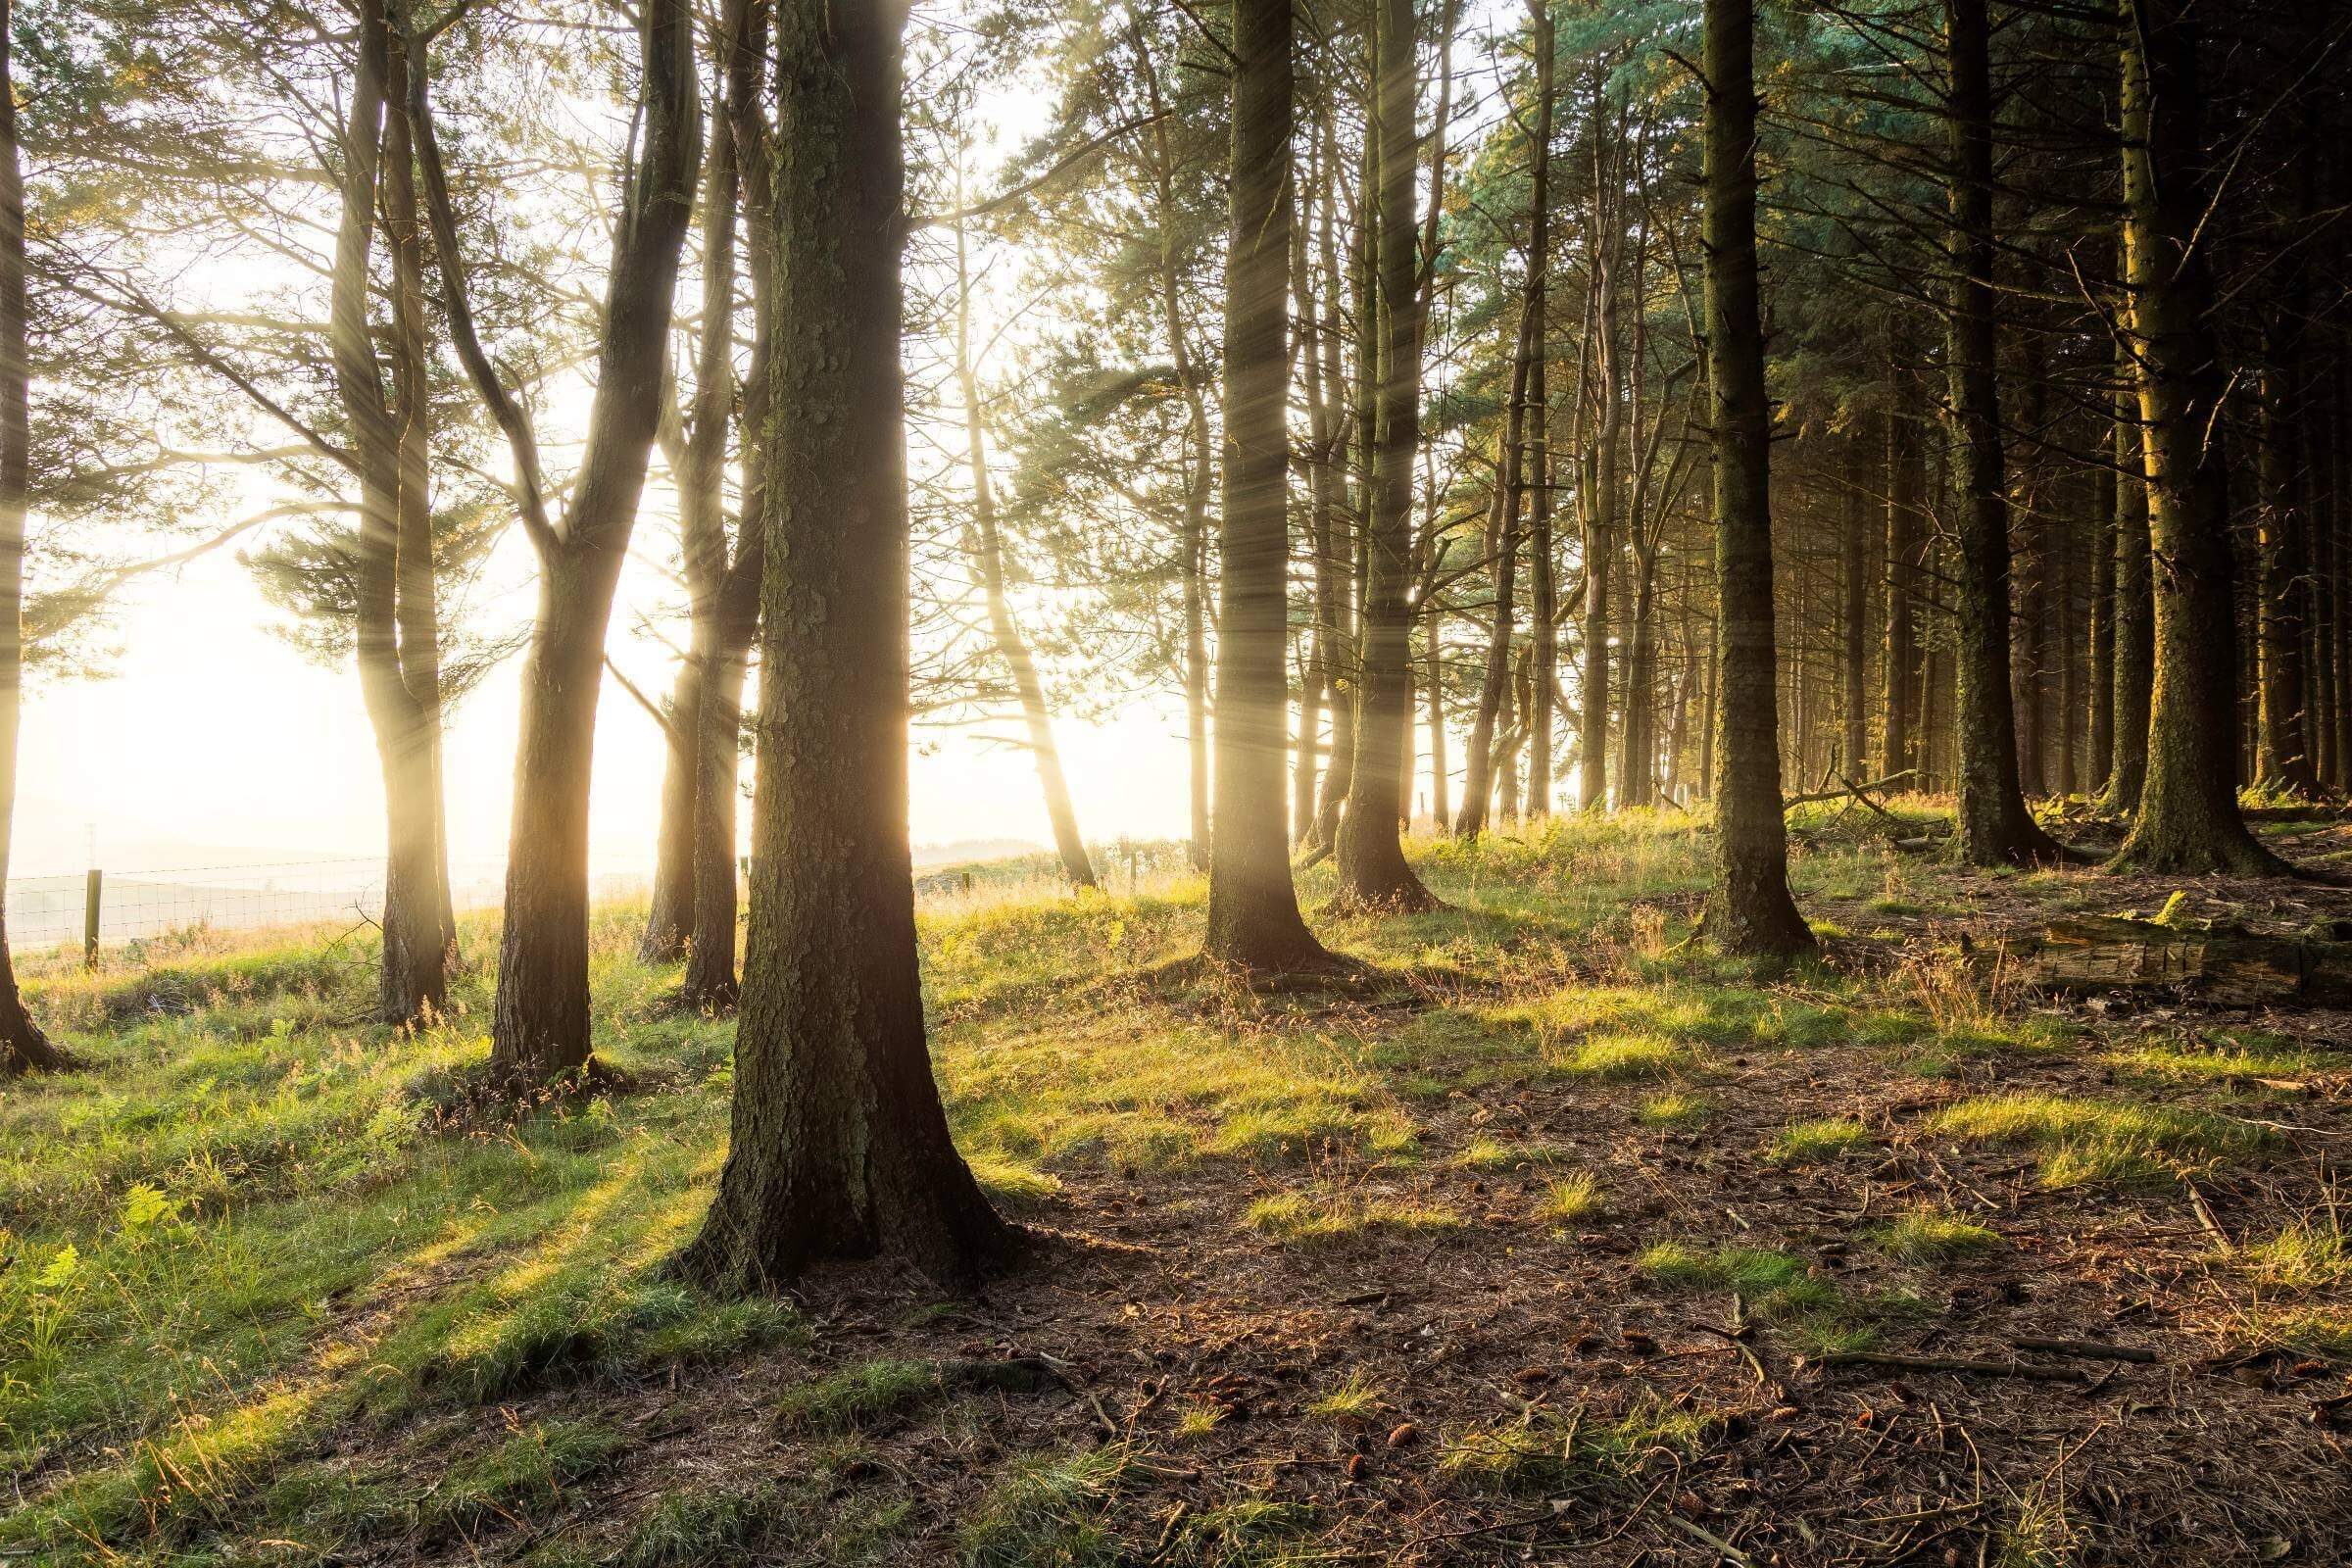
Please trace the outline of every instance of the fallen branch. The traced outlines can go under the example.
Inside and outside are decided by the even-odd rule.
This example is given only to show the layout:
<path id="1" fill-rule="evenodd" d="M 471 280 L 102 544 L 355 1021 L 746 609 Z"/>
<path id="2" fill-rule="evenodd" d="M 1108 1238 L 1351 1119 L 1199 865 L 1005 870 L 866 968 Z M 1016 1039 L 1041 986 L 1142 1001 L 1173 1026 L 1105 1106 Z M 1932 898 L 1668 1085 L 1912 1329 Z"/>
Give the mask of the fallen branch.
<path id="1" fill-rule="evenodd" d="M 2096 1359 L 2107 1359 L 2138 1363 L 2156 1363 L 2159 1358 L 2155 1351 L 2139 1347 L 2122 1346 L 2096 1342 L 2028 1337 L 2016 1337 L 2009 1343 L 2021 1350 Z"/>
<path id="2" fill-rule="evenodd" d="M 1850 796 L 1886 815 L 1890 815 L 1865 798 L 1869 792 L 1884 792 L 1891 786 L 1916 775 L 1917 769 L 1907 769 L 1859 785 L 1841 777 L 1836 788 L 1826 788 L 1786 798 L 1783 803 L 1784 810 L 1804 805 L 1842 799 Z"/>
<path id="3" fill-rule="evenodd" d="M 2047 1365 L 2018 1361 L 1996 1361 L 1864 1351 L 1830 1352 L 1813 1359 L 1821 1367 L 1860 1367 L 1918 1372 L 1939 1372 L 1974 1376 L 2010 1377 L 2040 1381 L 2082 1383 L 2089 1381 L 2089 1374 L 2080 1367 Z"/>

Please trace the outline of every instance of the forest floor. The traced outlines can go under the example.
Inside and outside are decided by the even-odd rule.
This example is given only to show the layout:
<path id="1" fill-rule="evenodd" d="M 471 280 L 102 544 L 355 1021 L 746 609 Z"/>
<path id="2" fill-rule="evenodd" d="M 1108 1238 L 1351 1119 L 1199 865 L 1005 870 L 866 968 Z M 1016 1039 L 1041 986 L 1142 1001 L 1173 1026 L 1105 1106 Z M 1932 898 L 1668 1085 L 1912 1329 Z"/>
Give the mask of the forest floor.
<path id="1" fill-rule="evenodd" d="M 0 1559 L 165 1563 L 1242 1565 L 1289 1563 L 2177 1564 L 2352 1561 L 2352 1274 L 2341 1175 L 2352 1129 L 2352 1015 L 2314 1009 L 2227 1009 L 2171 994 L 2068 1001 L 2033 994 L 2006 954 L 2055 913 L 2187 907 L 2281 931 L 2352 912 L 2352 884 L 2126 881 L 2094 869 L 1966 874 L 1826 807 L 1809 815 L 1792 873 L 1826 958 L 1769 980 L 1684 943 L 1707 879 L 1706 843 L 1682 817 L 1640 815 L 1416 848 L 1446 912 L 1322 928 L 1381 975 L 1348 996 L 1252 997 L 1171 977 L 1198 937 L 1202 889 L 1174 876 L 1096 897 L 990 887 L 926 904 L 925 965 L 939 1068 L 959 1141 L 990 1190 L 1038 1236 L 1029 1267 L 965 1296 L 877 1264 L 827 1273 L 788 1300 L 707 1300 L 661 1273 L 705 1205 L 723 1144 L 731 1025 L 668 1007 L 676 973 L 634 962 L 635 913 L 599 913 L 595 972 L 598 1050 L 638 1076 L 635 1091 L 489 1123 L 445 1109 L 483 1046 L 487 979 L 470 974 L 443 1025 L 409 1038 L 361 1022 L 373 987 L 363 938 L 150 944 L 87 977 L 59 964 L 32 991 L 92 1070 L 0 1090 Z M 2352 818 L 2266 821 L 2265 835 L 2314 872 L 2352 866 Z M 1856 1352 L 1939 1359 L 1960 1368 L 1842 1361 Z"/>

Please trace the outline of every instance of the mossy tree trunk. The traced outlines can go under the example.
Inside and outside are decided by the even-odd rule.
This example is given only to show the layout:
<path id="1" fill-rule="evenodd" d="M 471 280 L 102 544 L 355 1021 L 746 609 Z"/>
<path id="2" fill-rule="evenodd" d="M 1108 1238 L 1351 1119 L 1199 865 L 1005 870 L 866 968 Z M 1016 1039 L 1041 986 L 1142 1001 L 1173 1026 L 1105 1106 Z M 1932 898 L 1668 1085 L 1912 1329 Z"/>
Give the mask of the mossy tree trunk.
<path id="1" fill-rule="evenodd" d="M 1225 421 L 1216 669 L 1213 830 L 1204 952 L 1214 960 L 1266 974 L 1329 969 L 1335 961 L 1303 924 L 1291 875 L 1286 830 L 1288 476 L 1288 339 L 1292 191 L 1293 17 L 1289 0 L 1238 0 L 1233 10 L 1230 219 L 1224 349 Z"/>
<path id="2" fill-rule="evenodd" d="M 1706 354 L 1712 414 L 1716 568 L 1721 620 L 1718 722 L 1721 734 L 1716 776 L 1718 877 L 1705 919 L 1708 938 L 1719 950 L 1741 955 L 1791 956 L 1811 952 L 1816 943 L 1788 891 L 1780 765 L 1769 471 L 1771 413 L 1766 388 L 1755 228 L 1757 102 L 1752 78 L 1754 19 L 1751 0 L 1706 0 L 1704 11 L 1706 106 L 1703 135 Z"/>
<path id="3" fill-rule="evenodd" d="M 22 702 L 24 557 L 30 468 L 29 346 L 24 202 L 13 85 L 13 3 L 0 0 L 0 884 L 5 884 L 11 849 Z M 24 1006 L 7 942 L 4 909 L 0 909 L 0 1079 L 76 1065 L 74 1058 L 47 1037 Z"/>
<path id="4" fill-rule="evenodd" d="M 1957 677 L 1953 755 L 1957 801 L 1954 848 L 1960 858 L 1976 865 L 2054 858 L 2062 852 L 2029 814 L 2020 783 L 2019 749 L 2011 683 L 2011 545 L 1995 366 L 1992 115 L 1986 0 L 1946 0 L 1947 106 L 1951 227 L 1947 308 L 1951 486 L 1957 492 L 1955 615 Z"/>
<path id="5" fill-rule="evenodd" d="M 2226 384 L 2211 320 L 2215 302 L 2204 221 L 2211 186 L 2198 174 L 2202 158 L 2197 24 L 2184 0 L 2127 0 L 2122 26 L 2126 339 L 2134 360 L 2144 444 L 2153 610 L 2153 676 L 2145 775 L 2133 827 L 2116 856 L 2117 866 L 2152 872 L 2277 874 L 2284 864 L 2255 841 L 2237 807 L 2236 637 L 2228 473 L 2223 442 L 2210 438 Z"/>
<path id="6" fill-rule="evenodd" d="M 2289 280 L 2276 318 L 2267 324 L 2257 394 L 2256 468 L 2259 509 L 2257 781 L 2279 794 L 2308 801 L 2322 793 L 2308 735 L 2306 641 L 2312 595 L 2300 455 L 2300 394 L 2295 375 L 2294 318 L 2303 308 Z"/>
<path id="7" fill-rule="evenodd" d="M 1414 466 L 1419 447 L 1422 336 L 1419 224 L 1416 218 L 1418 34 L 1414 0 L 1379 0 L 1374 48 L 1379 166 L 1376 260 L 1378 310 L 1377 442 L 1373 455 L 1362 645 L 1355 688 L 1354 759 L 1335 851 L 1340 905 L 1360 909 L 1426 909 L 1436 903 L 1403 857 L 1398 826 L 1405 797 L 1412 700 L 1410 662 Z"/>
<path id="8" fill-rule="evenodd" d="M 918 975 L 907 820 L 908 550 L 901 352 L 905 179 L 901 126 L 903 8 L 887 0 L 780 0 L 775 15 L 774 289 L 764 506 L 767 510 L 751 913 L 727 1159 L 705 1227 L 678 1261 L 681 1273 L 733 1290 L 774 1289 L 825 1260 L 898 1254 L 939 1278 L 966 1277 L 1004 1260 L 1018 1236 L 996 1215 L 951 1142 L 927 1049 Z"/>

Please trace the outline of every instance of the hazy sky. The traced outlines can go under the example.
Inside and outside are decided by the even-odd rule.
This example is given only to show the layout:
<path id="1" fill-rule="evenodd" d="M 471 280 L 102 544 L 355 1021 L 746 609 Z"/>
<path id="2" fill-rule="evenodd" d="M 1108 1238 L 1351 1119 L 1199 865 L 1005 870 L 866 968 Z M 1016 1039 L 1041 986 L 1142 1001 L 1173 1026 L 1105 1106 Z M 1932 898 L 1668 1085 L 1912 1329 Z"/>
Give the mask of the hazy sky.
<path id="1" fill-rule="evenodd" d="M 144 585 L 120 620 L 113 679 L 37 685 L 27 693 L 12 875 L 31 876 L 82 869 L 93 833 L 99 861 L 113 871 L 193 865 L 223 859 L 344 858 L 381 853 L 382 797 L 374 746 L 353 669 L 316 666 L 268 629 L 280 618 L 231 553 L 221 552 Z M 1180 710 L 1137 709 L 1107 725 L 1060 724 L 1062 743 L 1083 827 L 1090 839 L 1184 833 L 1187 786 Z M 1028 754 L 986 742 L 1018 726 L 1003 720 L 974 733 L 924 729 L 911 763 L 911 828 L 917 844 L 1007 836 L 1048 841 L 1038 787 Z M 462 872 L 504 859 L 521 667 L 519 657 L 494 671 L 458 711 L 446 744 L 452 855 Z M 632 699 L 608 679 L 600 709 L 592 821 L 592 860 L 597 871 L 637 872 L 650 866 L 662 761 L 660 731 Z M 664 588 L 651 568 L 632 561 L 610 641 L 615 661 L 648 692 L 664 691 L 675 667 L 662 645 L 633 635 L 627 595 L 658 602 Z M 493 569 L 501 589 L 482 606 L 492 621 L 516 620 L 530 609 L 527 554 L 511 538 Z M 660 548 L 662 522 L 650 514 L 640 523 L 647 548 Z"/>

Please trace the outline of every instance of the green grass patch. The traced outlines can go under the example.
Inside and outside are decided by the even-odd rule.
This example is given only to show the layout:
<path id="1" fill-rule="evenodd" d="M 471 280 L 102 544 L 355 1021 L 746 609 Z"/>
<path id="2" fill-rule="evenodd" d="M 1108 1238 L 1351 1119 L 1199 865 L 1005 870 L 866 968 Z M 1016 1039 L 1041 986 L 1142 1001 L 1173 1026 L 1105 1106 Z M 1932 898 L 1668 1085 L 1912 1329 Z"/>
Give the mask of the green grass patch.
<path id="1" fill-rule="evenodd" d="M 1463 1168 L 1481 1172 L 1509 1172 L 1561 1163 L 1569 1157 L 1567 1151 L 1557 1145 L 1542 1141 L 1511 1141 L 1481 1137 L 1472 1140 L 1456 1157 L 1454 1163 Z"/>
<path id="2" fill-rule="evenodd" d="M 1714 1102 L 1705 1096 L 1684 1091 L 1666 1091 L 1643 1098 L 1635 1110 L 1636 1121 L 1644 1126 L 1664 1128 L 1701 1125 L 1713 1114 L 1716 1107 Z"/>
<path id="3" fill-rule="evenodd" d="M 2239 1265 L 2262 1284 L 2300 1291 L 2333 1285 L 2352 1278 L 2352 1256 L 2339 1220 L 2331 1214 L 2322 1218 L 2299 1220 L 2270 1238 L 2245 1244 L 2237 1254 Z"/>
<path id="4" fill-rule="evenodd" d="M 1779 1325 L 1803 1350 L 1816 1351 L 1862 1348 L 1876 1343 L 1881 1323 L 1918 1313 L 1920 1304 L 1908 1298 L 1891 1296 L 1858 1301 L 1796 1255 L 1770 1248 L 1727 1247 L 1699 1250 L 1672 1240 L 1649 1246 L 1637 1259 L 1640 1270 L 1677 1291 L 1736 1291 L 1752 1316 Z"/>
<path id="5" fill-rule="evenodd" d="M 1597 1214 L 1601 1207 L 1601 1195 L 1598 1180 L 1588 1172 L 1578 1172 L 1550 1181 L 1547 1185 L 1540 1210 L 1540 1216 L 1550 1223 L 1562 1225 L 1571 1224 Z"/>
<path id="6" fill-rule="evenodd" d="M 1624 1483 L 1654 1453 L 1688 1457 L 1698 1449 L 1710 1425 L 1703 1415 L 1660 1402 L 1643 1402 L 1624 1415 L 1603 1418 L 1584 1409 L 1570 1414 L 1543 1409 L 1507 1426 L 1466 1429 L 1451 1436 L 1439 1458 L 1441 1470 L 1449 1477 L 1483 1491 L 1525 1496 L 1551 1495 L 1581 1488 Z"/>
<path id="7" fill-rule="evenodd" d="M 930 1362 L 879 1357 L 814 1379 L 788 1392 L 778 1403 L 774 1416 L 780 1430 L 804 1436 L 834 1436 L 903 1422 L 926 1409 L 944 1396 L 938 1371 Z"/>
<path id="8" fill-rule="evenodd" d="M 1788 1125 L 1777 1135 L 1767 1153 L 1774 1162 L 1785 1164 L 1808 1164 L 1829 1161 L 1869 1144 L 1869 1130 L 1860 1122 L 1847 1118 L 1809 1119 Z"/>
<path id="9" fill-rule="evenodd" d="M 1929 1130 L 1963 1140 L 2035 1148 L 2040 1153 L 2040 1180 L 2051 1188 L 2090 1185 L 2146 1185 L 2259 1155 L 2278 1143 L 2272 1131 L 2185 1107 L 2042 1094 L 2011 1094 L 1967 1100 L 1938 1111 L 1927 1124 Z"/>
<path id="10" fill-rule="evenodd" d="M 1108 1504 L 1130 1461 L 1123 1446 L 1112 1445 L 1075 1453 L 1042 1453 L 1019 1456 L 988 1490 L 957 1529 L 957 1544 L 965 1568 L 1095 1568 L 1120 1561 L 1118 1546 L 1103 1523 Z"/>
<path id="11" fill-rule="evenodd" d="M 1338 1191 L 1321 1185 L 1273 1194 L 1250 1204 L 1244 1222 L 1258 1234 L 1286 1246 L 1312 1247 L 1380 1235 L 1443 1233 L 1459 1229 L 1463 1223 L 1460 1213 L 1447 1206 L 1398 1196 Z"/>
<path id="12" fill-rule="evenodd" d="M 1915 1264 L 1943 1262 L 1987 1251 L 2002 1244 L 1996 1231 L 1936 1209 L 1915 1207 L 1871 1233 L 1872 1244 L 1898 1260 Z"/>

